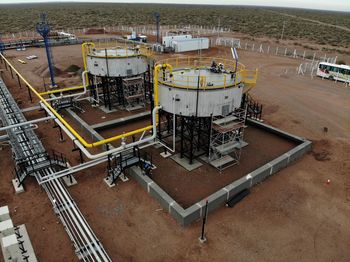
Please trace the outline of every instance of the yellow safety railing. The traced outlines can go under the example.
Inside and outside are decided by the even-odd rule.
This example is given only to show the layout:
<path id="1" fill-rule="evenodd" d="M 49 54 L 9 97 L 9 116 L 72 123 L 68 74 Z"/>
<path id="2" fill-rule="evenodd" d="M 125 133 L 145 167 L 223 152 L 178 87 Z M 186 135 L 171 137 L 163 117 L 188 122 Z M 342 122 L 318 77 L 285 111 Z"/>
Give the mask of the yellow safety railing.
<path id="1" fill-rule="evenodd" d="M 236 64 L 234 59 L 228 59 L 217 57 L 205 57 L 191 56 L 188 56 L 184 57 L 178 57 L 170 58 L 162 60 L 156 62 L 156 66 L 158 64 L 168 64 L 172 65 L 174 70 L 177 68 L 205 68 L 210 67 L 213 61 L 217 64 L 223 64 L 224 67 L 227 71 L 238 71 L 242 69 L 246 69 L 244 65 L 240 63 L 237 64 L 237 70 L 236 69 Z"/>
<path id="2" fill-rule="evenodd" d="M 168 64 L 173 66 L 173 72 L 165 72 L 165 75 L 161 74 L 157 80 L 162 84 L 178 88 L 191 89 L 197 89 L 199 83 L 199 89 L 206 89 L 210 90 L 215 89 L 220 89 L 235 86 L 242 82 L 250 88 L 244 88 L 245 92 L 253 88 L 257 80 L 257 70 L 247 70 L 243 64 L 237 62 L 233 59 L 228 59 L 217 57 L 189 57 L 180 57 L 170 58 L 158 61 L 155 65 Z M 219 73 L 216 75 L 210 75 L 210 78 L 203 76 L 192 70 L 209 69 L 214 61 L 217 65 L 222 64 L 225 71 L 224 73 Z M 207 82 L 207 78 L 211 81 Z"/>
<path id="3" fill-rule="evenodd" d="M 150 130 L 154 127 L 151 125 L 132 131 L 128 132 L 93 143 L 88 143 L 69 123 L 64 119 L 62 117 L 45 99 L 17 70 L 0 52 L 1 57 L 8 65 L 18 76 L 35 95 L 53 114 L 69 131 L 83 146 L 87 148 L 91 148 L 103 145 L 123 138 L 146 131 Z M 158 98 L 158 85 L 155 84 L 155 95 L 154 99 L 155 101 L 155 105 L 159 105 Z M 154 76 L 158 76 L 156 68 Z M 158 122 L 158 116 L 157 118 L 157 124 Z"/>
<path id="4" fill-rule="evenodd" d="M 246 93 L 248 93 L 251 89 L 255 87 L 257 81 L 258 75 L 258 69 L 254 69 L 256 70 L 243 70 L 241 73 L 242 81 L 245 85 L 243 92 Z"/>
<path id="5" fill-rule="evenodd" d="M 118 47 L 100 48 L 89 49 L 86 55 L 94 57 L 111 58 L 111 59 L 116 58 L 124 58 L 141 56 L 148 57 L 152 57 L 154 53 L 153 52 L 151 48 L 143 46 L 137 47 L 127 47 L 129 46 L 124 47 L 116 46 Z M 116 55 L 111 55 L 107 53 L 107 57 L 103 51 L 106 50 L 117 50 L 123 50 L 125 54 L 123 55 L 120 54 Z M 101 51 L 103 52 L 98 52 Z"/>
<path id="6" fill-rule="evenodd" d="M 254 70 L 244 70 L 241 72 L 242 80 L 244 83 L 249 84 L 256 84 L 257 80 L 258 73 L 258 69 Z"/>

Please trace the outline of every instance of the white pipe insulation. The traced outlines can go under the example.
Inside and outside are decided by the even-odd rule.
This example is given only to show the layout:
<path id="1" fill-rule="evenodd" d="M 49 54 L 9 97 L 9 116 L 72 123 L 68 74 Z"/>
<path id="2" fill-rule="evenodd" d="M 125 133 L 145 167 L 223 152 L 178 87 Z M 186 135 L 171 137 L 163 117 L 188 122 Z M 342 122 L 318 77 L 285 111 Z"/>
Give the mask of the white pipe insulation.
<path id="1" fill-rule="evenodd" d="M 84 88 L 82 92 L 73 94 L 65 95 L 64 96 L 62 92 L 61 91 L 60 96 L 54 97 L 45 100 L 48 101 L 52 101 L 61 99 L 66 98 L 74 97 L 78 98 L 83 95 L 87 93 L 86 79 L 85 75 L 89 72 L 87 71 L 83 71 L 82 74 L 82 78 L 83 86 Z"/>
<path id="2" fill-rule="evenodd" d="M 118 153 L 132 147 L 154 140 L 156 137 L 157 132 L 156 128 L 157 126 L 156 122 L 156 118 L 157 112 L 163 107 L 159 106 L 155 106 L 152 112 L 152 120 L 153 125 L 152 127 L 153 133 L 152 135 L 134 142 L 127 144 L 122 143 L 121 147 L 114 148 L 104 152 L 97 154 L 91 154 L 75 137 L 57 118 L 54 119 L 55 121 L 62 129 L 67 135 L 74 143 L 83 153 L 87 158 L 92 159 L 97 159 L 111 154 Z M 42 103 L 41 104 L 41 105 L 47 112 L 50 116 L 54 116 L 52 112 Z"/>

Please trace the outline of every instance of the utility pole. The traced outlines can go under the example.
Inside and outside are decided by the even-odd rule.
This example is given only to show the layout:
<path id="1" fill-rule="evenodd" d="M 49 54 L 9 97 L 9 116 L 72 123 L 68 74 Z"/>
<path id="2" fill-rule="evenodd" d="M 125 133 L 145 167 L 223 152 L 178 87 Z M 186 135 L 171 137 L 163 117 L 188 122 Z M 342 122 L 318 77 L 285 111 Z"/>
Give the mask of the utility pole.
<path id="1" fill-rule="evenodd" d="M 200 243 L 204 244 L 207 240 L 207 238 L 205 236 L 205 225 L 207 220 L 208 210 L 208 199 L 206 199 L 206 203 L 204 213 L 203 219 L 201 232 L 201 236 L 199 238 Z"/>

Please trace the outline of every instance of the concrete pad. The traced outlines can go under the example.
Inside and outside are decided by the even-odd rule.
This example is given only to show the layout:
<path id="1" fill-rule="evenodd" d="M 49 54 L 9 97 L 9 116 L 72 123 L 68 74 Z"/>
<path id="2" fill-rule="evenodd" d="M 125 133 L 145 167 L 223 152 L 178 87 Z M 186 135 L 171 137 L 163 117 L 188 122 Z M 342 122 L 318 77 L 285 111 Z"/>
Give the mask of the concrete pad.
<path id="1" fill-rule="evenodd" d="M 241 141 L 240 145 L 237 145 L 236 148 L 241 149 L 249 145 L 248 144 L 248 143 L 244 141 Z"/>
<path id="2" fill-rule="evenodd" d="M 23 245 L 25 250 L 27 250 L 26 255 L 29 256 L 28 261 L 31 262 L 37 262 L 37 260 L 32 244 L 30 239 L 25 225 L 23 224 L 19 226 L 19 230 L 18 230 L 21 237 L 17 240 L 23 241 Z"/>
<path id="3" fill-rule="evenodd" d="M 185 157 L 183 158 L 180 157 L 180 154 L 176 154 L 171 157 L 170 158 L 174 160 L 177 163 L 188 171 L 191 171 L 203 165 L 203 164 L 198 161 L 194 159 L 192 164 L 189 164 L 189 160 L 186 158 Z"/>
<path id="4" fill-rule="evenodd" d="M 171 153 L 167 151 L 168 152 L 163 152 L 159 154 L 164 158 L 167 158 L 173 155 Z"/>
<path id="5" fill-rule="evenodd" d="M 64 175 L 63 180 L 67 187 L 70 187 L 77 184 L 77 182 L 73 175 L 71 175 L 71 179 L 69 176 L 65 176 Z"/>
<path id="6" fill-rule="evenodd" d="M 204 155 L 200 156 L 199 159 L 200 159 L 206 163 L 209 163 L 210 162 L 208 156 Z"/>
<path id="7" fill-rule="evenodd" d="M 0 208 L 0 222 L 3 221 L 10 219 L 9 210 L 8 206 L 3 206 L 1 207 Z"/>
<path id="8" fill-rule="evenodd" d="M 122 182 L 126 182 L 129 181 L 129 178 L 124 175 L 126 174 L 122 173 L 119 177 L 122 181 Z"/>
<path id="9" fill-rule="evenodd" d="M 199 238 L 199 242 L 202 244 L 206 243 L 207 241 L 206 237 L 204 235 L 203 240 L 200 236 Z"/>
<path id="10" fill-rule="evenodd" d="M 111 182 L 109 177 L 104 178 L 103 180 L 107 185 L 110 189 L 111 188 L 115 186 L 115 183 L 111 184 L 109 183 Z"/>
<path id="11" fill-rule="evenodd" d="M 113 108 L 110 110 L 104 106 L 100 106 L 99 109 L 101 109 L 103 112 L 108 113 L 116 112 L 118 110 L 115 108 Z"/>
<path id="12" fill-rule="evenodd" d="M 157 143 L 152 146 L 157 149 L 158 149 L 162 147 L 164 147 L 159 143 Z"/>
<path id="13" fill-rule="evenodd" d="M 18 194 L 22 193 L 24 192 L 24 188 L 23 185 L 19 186 L 18 187 L 19 182 L 17 178 L 16 179 L 12 179 L 12 183 L 15 190 L 15 193 Z"/>

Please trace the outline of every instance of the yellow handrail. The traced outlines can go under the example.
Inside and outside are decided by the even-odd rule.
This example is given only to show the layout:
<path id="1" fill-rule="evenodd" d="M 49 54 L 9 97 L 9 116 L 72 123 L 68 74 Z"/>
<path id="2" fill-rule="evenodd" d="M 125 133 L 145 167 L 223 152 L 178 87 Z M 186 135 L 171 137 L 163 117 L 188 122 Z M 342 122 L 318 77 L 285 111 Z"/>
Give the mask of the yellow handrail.
<path id="1" fill-rule="evenodd" d="M 255 86 L 257 79 L 258 74 L 258 70 L 247 70 L 243 64 L 238 63 L 236 68 L 235 60 L 216 57 L 195 57 L 187 56 L 185 57 L 179 57 L 169 58 L 162 60 L 156 62 L 156 65 L 161 65 L 164 63 L 174 65 L 173 69 L 180 69 L 183 71 L 190 70 L 190 68 L 199 69 L 208 68 L 212 61 L 228 66 L 229 67 L 225 69 L 236 73 L 235 81 L 229 80 L 226 75 L 220 77 L 218 81 L 219 85 L 209 87 L 205 85 L 200 87 L 200 89 L 220 89 L 224 88 L 233 87 L 241 83 L 246 84 L 246 89 L 245 87 L 244 92 L 248 92 Z M 161 84 L 169 86 L 178 88 L 191 89 L 197 89 L 198 75 L 186 75 L 184 79 L 176 79 L 174 75 L 172 81 L 163 81 L 159 78 L 158 80 Z M 167 75 L 169 78 L 169 73 Z"/>
<path id="2" fill-rule="evenodd" d="M 84 86 L 77 86 L 73 87 L 69 87 L 61 89 L 54 90 L 42 92 L 38 94 L 42 95 L 47 95 L 60 93 L 64 92 L 71 91 L 79 90 L 84 88 Z"/>
<path id="3" fill-rule="evenodd" d="M 154 86 L 154 104 L 155 106 L 159 106 L 159 78 L 158 76 L 160 69 L 167 70 L 168 68 L 171 74 L 173 69 L 172 66 L 169 64 L 159 64 L 155 66 L 154 71 L 154 80 L 153 78 Z M 159 121 L 159 115 L 157 111 L 156 121 L 157 119 L 157 125 Z"/>

